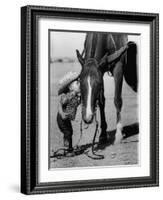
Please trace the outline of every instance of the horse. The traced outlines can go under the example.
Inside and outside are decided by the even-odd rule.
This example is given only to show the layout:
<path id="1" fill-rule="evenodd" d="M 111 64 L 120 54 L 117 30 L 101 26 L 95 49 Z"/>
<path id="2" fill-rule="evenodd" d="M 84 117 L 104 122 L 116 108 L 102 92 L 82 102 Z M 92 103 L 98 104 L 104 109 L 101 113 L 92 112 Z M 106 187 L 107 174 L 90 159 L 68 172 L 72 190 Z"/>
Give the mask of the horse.
<path id="1" fill-rule="evenodd" d="M 107 72 L 111 74 L 114 78 L 115 87 L 114 98 L 114 103 L 116 110 L 116 126 L 115 143 L 119 143 L 123 137 L 122 134 L 121 109 L 122 109 L 122 90 L 123 76 L 128 84 L 136 93 L 138 85 L 137 70 L 137 65 L 136 61 L 137 49 L 136 43 L 132 42 L 128 42 L 128 38 L 127 34 L 119 33 L 108 33 L 90 32 L 86 34 L 83 52 L 81 53 L 76 49 L 77 58 L 81 65 L 80 80 L 81 95 L 82 111 L 82 120 L 87 124 L 92 124 L 95 114 L 97 105 L 99 106 L 101 122 L 101 132 L 99 138 L 99 143 L 106 143 L 108 139 L 106 129 L 107 131 L 107 126 L 105 112 L 104 82 L 103 79 L 104 73 Z"/>

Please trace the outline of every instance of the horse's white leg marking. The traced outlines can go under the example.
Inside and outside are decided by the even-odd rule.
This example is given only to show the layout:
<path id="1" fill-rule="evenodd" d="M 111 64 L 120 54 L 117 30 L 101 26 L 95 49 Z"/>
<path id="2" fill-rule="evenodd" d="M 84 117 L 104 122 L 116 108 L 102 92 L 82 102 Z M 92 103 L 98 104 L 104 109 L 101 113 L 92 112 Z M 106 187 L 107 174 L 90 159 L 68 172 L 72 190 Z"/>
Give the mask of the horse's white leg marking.
<path id="1" fill-rule="evenodd" d="M 115 138 L 115 142 L 113 143 L 117 144 L 120 143 L 123 138 L 122 131 L 123 127 L 121 122 L 120 120 L 117 124 Z"/>
<path id="2" fill-rule="evenodd" d="M 91 104 L 91 100 L 92 88 L 90 84 L 90 77 L 89 75 L 87 80 L 88 84 L 88 93 L 87 100 L 86 113 L 86 117 L 88 120 L 90 116 L 92 116 Z"/>
<path id="3" fill-rule="evenodd" d="M 114 74 L 115 86 L 115 90 L 114 103 L 116 108 L 117 116 L 117 123 L 115 139 L 115 143 L 120 143 L 123 138 L 122 133 L 121 115 L 122 101 L 122 95 L 121 97 L 122 91 L 123 75 L 123 63 L 121 62 L 117 62 L 114 69 L 113 74 Z"/>

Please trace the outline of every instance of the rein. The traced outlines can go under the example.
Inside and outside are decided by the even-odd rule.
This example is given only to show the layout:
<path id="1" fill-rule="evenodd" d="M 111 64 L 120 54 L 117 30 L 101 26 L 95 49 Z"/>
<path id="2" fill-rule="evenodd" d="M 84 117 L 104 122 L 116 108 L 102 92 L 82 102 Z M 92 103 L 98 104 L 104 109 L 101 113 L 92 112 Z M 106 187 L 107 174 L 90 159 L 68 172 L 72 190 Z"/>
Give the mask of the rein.
<path id="1" fill-rule="evenodd" d="M 92 155 L 88 155 L 88 151 L 86 152 L 85 152 L 87 156 L 91 158 L 92 159 L 97 160 L 104 159 L 104 156 L 100 154 L 95 153 L 95 149 L 94 148 L 95 144 L 95 140 L 98 132 L 99 132 L 98 127 L 99 127 L 99 123 L 97 119 L 97 110 L 98 102 L 97 100 L 96 104 L 94 116 L 96 125 L 93 139 L 92 141 L 91 150 Z M 81 120 L 81 125 L 82 123 L 82 118 Z M 81 133 L 82 135 L 82 132 Z"/>

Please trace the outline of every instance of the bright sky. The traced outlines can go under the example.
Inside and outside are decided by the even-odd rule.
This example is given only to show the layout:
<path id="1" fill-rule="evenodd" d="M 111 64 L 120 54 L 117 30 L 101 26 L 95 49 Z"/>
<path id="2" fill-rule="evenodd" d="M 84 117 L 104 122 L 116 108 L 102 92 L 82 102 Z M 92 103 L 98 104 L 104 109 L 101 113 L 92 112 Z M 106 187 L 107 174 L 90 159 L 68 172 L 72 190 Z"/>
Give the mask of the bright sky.
<path id="1" fill-rule="evenodd" d="M 75 57 L 76 55 L 76 49 L 77 49 L 81 52 L 83 50 L 85 37 L 86 34 L 85 33 L 67 32 L 60 32 L 52 31 L 51 34 L 51 43 L 50 41 L 51 47 L 51 57 Z"/>
<path id="2" fill-rule="evenodd" d="M 57 57 L 76 57 L 76 49 L 77 49 L 81 52 L 82 52 L 84 44 L 85 36 L 86 35 L 85 33 L 73 32 L 65 32 L 51 31 L 50 36 L 50 48 L 51 56 L 52 58 Z M 135 41 L 138 45 L 139 43 L 140 36 L 136 35 L 129 35 L 128 37 L 129 41 Z"/>

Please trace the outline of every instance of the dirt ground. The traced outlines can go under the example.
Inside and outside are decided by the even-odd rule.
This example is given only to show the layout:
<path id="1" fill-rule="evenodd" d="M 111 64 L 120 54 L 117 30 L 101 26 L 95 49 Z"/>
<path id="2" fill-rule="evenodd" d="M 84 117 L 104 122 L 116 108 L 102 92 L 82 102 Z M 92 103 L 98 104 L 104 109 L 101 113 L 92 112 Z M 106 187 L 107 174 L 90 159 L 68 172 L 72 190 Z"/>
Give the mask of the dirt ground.
<path id="1" fill-rule="evenodd" d="M 59 99 L 57 95 L 57 84 L 59 79 L 68 71 L 80 71 L 80 66 L 76 63 L 65 64 L 63 63 L 52 63 L 50 70 L 50 119 L 49 124 L 50 128 L 49 137 L 50 144 L 49 151 L 49 164 L 50 168 L 82 167 L 99 166 L 126 165 L 138 164 L 139 160 L 139 136 L 138 113 L 138 97 L 127 84 L 123 81 L 123 90 L 122 95 L 123 99 L 122 118 L 123 130 L 124 138 L 120 144 L 114 144 L 115 133 L 116 123 L 116 112 L 113 100 L 114 98 L 114 79 L 105 74 L 104 78 L 106 103 L 105 110 L 107 123 L 108 127 L 107 130 L 108 142 L 104 145 L 99 145 L 98 140 L 100 132 L 100 126 L 96 139 L 95 151 L 96 153 L 104 156 L 104 159 L 95 160 L 91 158 L 91 147 L 95 129 L 95 123 L 91 124 L 88 128 L 83 130 L 83 133 L 80 141 L 78 145 L 79 148 L 72 154 L 65 156 L 61 156 L 53 157 L 55 151 L 64 146 L 63 145 L 63 135 L 58 128 L 56 121 L 56 116 L 58 107 L 58 103 Z M 81 110 L 80 106 L 79 106 L 75 122 L 72 122 L 74 131 L 73 138 L 73 146 L 76 146 L 79 140 L 80 136 L 80 132 Z M 97 114 L 97 119 L 100 121 L 99 110 Z M 62 155 L 64 151 L 59 151 L 58 156 L 60 152 Z"/>

